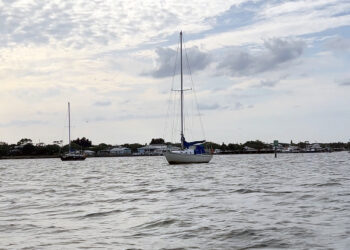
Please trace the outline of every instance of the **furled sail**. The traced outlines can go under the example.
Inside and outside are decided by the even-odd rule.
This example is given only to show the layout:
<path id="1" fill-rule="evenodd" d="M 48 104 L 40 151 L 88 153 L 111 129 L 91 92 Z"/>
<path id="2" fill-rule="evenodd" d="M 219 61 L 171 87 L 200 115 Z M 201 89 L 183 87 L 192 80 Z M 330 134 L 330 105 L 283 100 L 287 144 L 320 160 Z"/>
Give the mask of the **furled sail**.
<path id="1" fill-rule="evenodd" d="M 205 140 L 199 141 L 187 142 L 184 137 L 183 135 L 182 138 L 183 147 L 188 149 L 189 147 L 197 144 L 201 144 L 205 142 Z"/>

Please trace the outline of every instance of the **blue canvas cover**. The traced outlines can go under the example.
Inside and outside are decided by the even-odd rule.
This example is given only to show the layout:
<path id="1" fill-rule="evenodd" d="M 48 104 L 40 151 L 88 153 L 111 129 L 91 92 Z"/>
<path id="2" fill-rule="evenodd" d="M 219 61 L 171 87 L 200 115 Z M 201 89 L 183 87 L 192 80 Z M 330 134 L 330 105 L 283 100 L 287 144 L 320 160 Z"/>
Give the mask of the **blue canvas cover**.
<path id="1" fill-rule="evenodd" d="M 187 149 L 191 146 L 198 144 L 204 143 L 205 141 L 206 140 L 199 141 L 187 142 L 183 136 L 182 139 L 183 147 Z M 204 147 L 201 145 L 197 145 L 196 148 L 197 150 L 197 146 L 201 146 L 203 149 L 204 151 Z"/>
<path id="2" fill-rule="evenodd" d="M 202 145 L 196 145 L 196 147 L 194 151 L 194 154 L 204 154 L 205 153 L 204 146 Z"/>

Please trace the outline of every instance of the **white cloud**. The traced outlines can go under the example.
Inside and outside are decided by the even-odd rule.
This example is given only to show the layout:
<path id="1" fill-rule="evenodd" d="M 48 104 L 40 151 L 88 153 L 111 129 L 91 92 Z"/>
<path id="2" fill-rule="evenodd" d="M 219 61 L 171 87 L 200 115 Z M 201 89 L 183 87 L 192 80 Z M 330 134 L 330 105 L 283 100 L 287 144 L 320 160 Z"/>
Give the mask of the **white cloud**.
<path id="1" fill-rule="evenodd" d="M 197 1 L 148 1 L 140 0 L 130 1 L 126 0 L 114 1 L 88 1 L 78 0 L 73 2 L 59 1 L 16 1 L 3 3 L 0 10 L 2 23 L 0 45 L 4 46 L 20 44 L 51 44 L 60 43 L 75 48 L 79 48 L 108 45 L 114 48 L 128 48 L 138 46 L 144 43 L 151 42 L 155 39 L 159 41 L 182 29 L 189 33 L 197 33 L 212 27 L 208 21 L 210 17 L 214 17 L 229 9 L 231 5 L 243 2 L 239 0 Z"/>
<path id="2" fill-rule="evenodd" d="M 262 10 L 262 16 L 251 24 L 235 29 L 211 35 L 206 37 L 191 41 L 190 46 L 197 45 L 203 45 L 206 49 L 211 50 L 222 48 L 228 46 L 238 46 L 252 44 L 262 43 L 267 39 L 274 37 L 292 37 L 315 33 L 342 26 L 348 26 L 350 22 L 350 15 L 341 15 L 345 10 L 350 8 L 350 4 L 346 1 L 332 1 L 319 1 L 316 9 L 312 1 L 299 1 L 296 3 L 290 2 L 264 6 Z M 281 14 L 269 16 L 270 10 L 274 11 Z M 289 10 L 285 5 L 298 5 Z M 282 6 L 281 13 L 276 11 Z M 288 15 L 282 15 L 283 12 L 288 12 Z M 329 3 L 334 3 L 330 8 Z M 303 10 L 308 9 L 308 11 Z"/>
<path id="3" fill-rule="evenodd" d="M 251 124 L 263 124 L 267 117 L 278 126 L 280 120 L 284 119 L 297 126 L 306 113 L 311 114 L 313 109 L 319 112 L 319 122 L 327 105 L 340 112 L 349 105 L 343 87 L 347 85 L 349 60 L 346 53 L 336 56 L 334 51 L 348 52 L 348 42 L 341 30 L 332 30 L 328 35 L 318 34 L 316 40 L 311 34 L 349 25 L 350 17 L 346 12 L 350 7 L 348 1 L 253 1 L 202 0 L 188 1 L 111 1 L 87 1 L 79 0 L 71 2 L 57 0 L 47 1 L 21 0 L 21 1 L 0 1 L 0 106 L 0 124 L 9 126 L 2 126 L 1 133 L 7 141 L 18 141 L 20 136 L 44 139 L 49 142 L 61 136 L 65 123 L 67 101 L 71 101 L 75 136 L 91 137 L 94 142 L 148 142 L 152 136 L 158 137 L 163 128 L 164 108 L 170 87 L 169 79 L 160 77 L 172 75 L 174 50 L 178 41 L 178 31 L 184 30 L 189 59 L 194 75 L 199 103 L 207 116 L 205 126 L 213 141 L 233 141 L 263 138 L 269 127 L 257 128 Z M 234 7 L 237 16 L 241 7 L 250 9 L 248 19 L 242 26 L 221 23 Z M 287 116 L 295 103 L 306 108 L 298 111 L 301 115 L 294 114 L 295 122 Z M 238 126 L 252 129 L 236 135 Z M 308 135 L 306 130 L 294 130 L 295 134 Z M 337 119 L 338 123 L 346 124 L 341 115 Z M 345 79 L 334 84 L 334 79 Z M 283 78 L 283 84 L 276 84 Z M 48 122 L 42 124 L 35 121 Z M 288 79 L 282 77 L 288 74 Z M 333 136 L 339 138 L 339 133 Z"/>

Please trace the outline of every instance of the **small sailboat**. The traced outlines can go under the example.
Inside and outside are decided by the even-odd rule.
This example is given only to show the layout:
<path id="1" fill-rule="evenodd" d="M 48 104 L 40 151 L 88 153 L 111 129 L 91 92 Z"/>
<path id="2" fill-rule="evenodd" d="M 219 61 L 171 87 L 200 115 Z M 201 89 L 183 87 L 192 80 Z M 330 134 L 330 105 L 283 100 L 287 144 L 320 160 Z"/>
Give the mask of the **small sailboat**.
<path id="1" fill-rule="evenodd" d="M 79 151 L 72 151 L 71 146 L 71 139 L 70 122 L 70 104 L 68 101 L 68 116 L 69 134 L 69 149 L 68 153 L 62 154 L 60 157 L 62 161 L 81 161 L 86 159 L 86 155 Z"/>
<path id="2" fill-rule="evenodd" d="M 164 153 L 164 155 L 169 164 L 178 164 L 201 163 L 208 163 L 212 159 L 213 155 L 206 152 L 204 148 L 203 144 L 205 140 L 200 141 L 188 142 L 185 140 L 184 133 L 184 96 L 183 91 L 184 93 L 183 82 L 183 73 L 182 44 L 183 40 L 182 35 L 182 30 L 180 33 L 180 59 L 181 81 L 180 97 L 181 99 L 181 150 L 169 150 Z"/>

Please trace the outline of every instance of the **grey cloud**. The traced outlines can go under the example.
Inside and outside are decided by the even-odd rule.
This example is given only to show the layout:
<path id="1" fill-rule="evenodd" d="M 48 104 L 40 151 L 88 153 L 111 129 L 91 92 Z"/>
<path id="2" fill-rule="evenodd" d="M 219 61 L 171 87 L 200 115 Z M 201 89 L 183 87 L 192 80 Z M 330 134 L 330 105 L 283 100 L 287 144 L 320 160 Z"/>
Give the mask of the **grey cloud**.
<path id="1" fill-rule="evenodd" d="M 260 85 L 263 87 L 273 87 L 280 81 L 276 80 L 261 80 Z"/>
<path id="2" fill-rule="evenodd" d="M 342 81 L 339 83 L 339 86 L 350 86 L 350 79 Z"/>
<path id="3" fill-rule="evenodd" d="M 241 102 L 238 102 L 234 103 L 233 107 L 232 107 L 229 109 L 234 111 L 238 110 L 249 109 L 254 108 L 254 105 L 252 104 L 246 105 L 241 103 Z"/>
<path id="4" fill-rule="evenodd" d="M 280 76 L 278 79 L 262 80 L 260 82 L 260 83 L 253 87 L 270 87 L 270 88 L 274 87 L 282 80 L 287 78 L 289 76 L 287 75 L 288 74 Z"/>
<path id="5" fill-rule="evenodd" d="M 14 120 L 6 123 L 0 123 L 0 127 L 13 127 L 13 126 L 17 127 L 21 127 L 35 125 L 44 125 L 49 123 L 45 121 L 35 120 Z"/>
<path id="6" fill-rule="evenodd" d="M 115 121 L 126 121 L 133 120 L 148 119 L 146 120 L 153 119 L 157 119 L 166 117 L 166 115 L 164 114 L 143 114 L 145 115 L 137 114 L 124 114 L 126 115 L 112 116 L 100 116 L 92 117 L 84 119 L 87 122 L 96 122 Z"/>
<path id="7" fill-rule="evenodd" d="M 241 102 L 236 102 L 234 108 L 236 110 L 238 110 L 244 108 L 243 104 L 239 103 Z"/>
<path id="8" fill-rule="evenodd" d="M 214 110 L 222 108 L 219 104 L 215 103 L 211 104 L 200 104 L 198 105 L 200 110 Z"/>
<path id="9" fill-rule="evenodd" d="M 228 106 L 219 105 L 218 103 L 208 104 L 199 104 L 199 109 L 204 111 L 207 110 L 207 111 L 214 110 L 240 110 L 248 108 L 252 108 L 254 106 L 252 105 L 248 105 L 250 106 L 245 105 L 240 102 L 235 102 L 235 103 L 227 105 Z"/>
<path id="10" fill-rule="evenodd" d="M 110 106 L 111 105 L 111 101 L 107 101 L 109 100 L 105 101 L 98 101 L 93 104 L 96 106 Z"/>
<path id="11" fill-rule="evenodd" d="M 232 76 L 239 76 L 252 75 L 264 72 L 273 70 L 284 64 L 285 64 L 301 56 L 303 52 L 305 45 L 304 41 L 289 39 L 281 39 L 278 38 L 274 39 L 270 39 L 265 41 L 263 45 L 263 50 L 259 53 L 255 53 L 247 51 L 240 49 L 232 49 L 224 59 L 218 64 L 217 69 L 222 70 L 223 72 Z"/>
<path id="12" fill-rule="evenodd" d="M 34 113 L 33 114 L 33 115 L 44 116 L 56 116 L 60 114 L 61 113 L 55 112 L 48 112 L 38 111 Z"/>
<path id="13" fill-rule="evenodd" d="M 177 51 L 169 48 L 156 48 L 157 57 L 157 65 L 158 65 L 157 69 L 149 73 L 156 78 L 168 77 L 173 75 L 174 73 L 179 74 L 180 62 L 180 57 L 177 53 Z M 189 66 L 192 73 L 203 69 L 210 64 L 212 60 L 210 54 L 200 51 L 197 47 L 193 47 L 187 50 L 187 57 L 185 52 L 183 55 L 183 69 L 184 74 L 189 74 Z M 188 63 L 186 62 L 188 57 Z"/>
<path id="14" fill-rule="evenodd" d="M 348 39 L 340 37 L 335 37 L 337 38 L 333 38 L 327 41 L 326 42 L 326 47 L 332 50 L 339 51 L 346 51 L 350 50 L 350 39 Z"/>
<path id="15" fill-rule="evenodd" d="M 13 95 L 19 98 L 30 101 L 42 101 L 43 99 L 56 97 L 62 94 L 62 88 L 58 86 L 59 87 L 39 88 L 24 88 L 12 90 L 9 92 Z"/>

